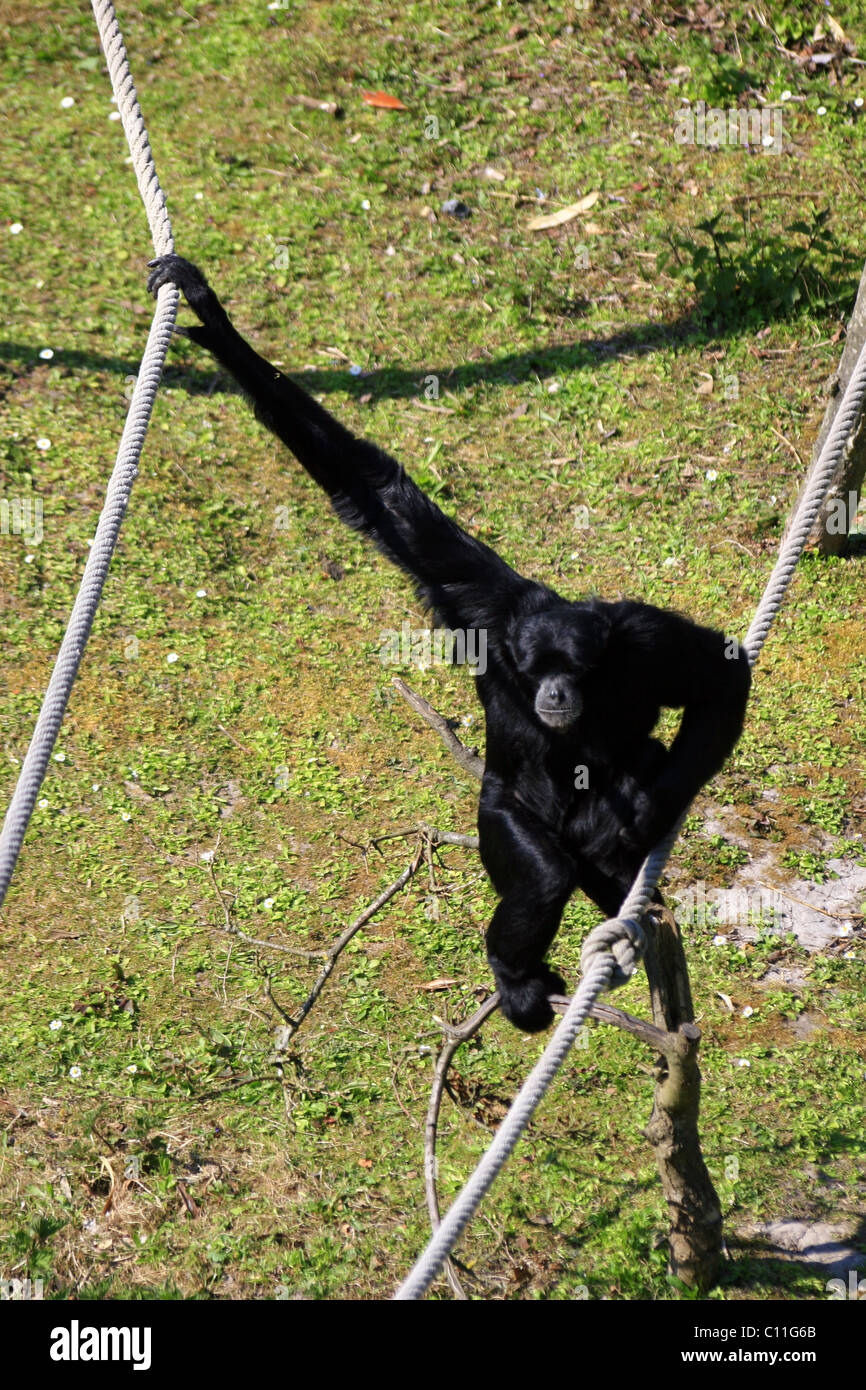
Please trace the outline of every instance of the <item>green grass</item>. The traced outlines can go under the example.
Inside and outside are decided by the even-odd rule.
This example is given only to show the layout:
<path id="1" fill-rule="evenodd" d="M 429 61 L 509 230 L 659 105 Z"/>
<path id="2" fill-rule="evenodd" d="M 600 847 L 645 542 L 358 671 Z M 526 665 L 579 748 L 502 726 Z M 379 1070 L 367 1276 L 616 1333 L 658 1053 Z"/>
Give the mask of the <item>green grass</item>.
<path id="1" fill-rule="evenodd" d="M 852 174 L 866 126 L 851 104 L 866 82 L 850 67 L 843 87 L 795 68 L 741 3 L 722 32 L 661 19 L 658 6 L 334 3 L 277 9 L 241 0 L 231 6 L 123 4 L 119 13 L 180 252 L 200 262 L 260 350 L 289 367 L 349 425 L 390 447 L 444 506 L 526 572 L 572 594 L 631 595 L 744 632 L 779 542 L 812 443 L 864 255 L 861 188 Z M 471 832 L 476 790 L 394 692 L 379 634 L 424 620 L 400 576 L 343 529 L 202 353 L 174 345 L 118 550 L 57 748 L 3 913 L 0 941 L 0 1275 L 44 1277 L 50 1297 L 387 1297 L 425 1242 L 421 1138 L 440 1014 L 462 1017 L 489 983 L 482 938 L 495 900 L 473 852 L 445 849 L 432 889 L 424 872 L 355 938 L 277 1074 L 274 1048 L 280 1013 L 302 1001 L 318 966 L 229 936 L 212 874 L 242 933 L 312 950 L 326 945 L 408 862 L 411 841 L 371 839 L 422 821 Z M 92 536 L 151 313 L 144 289 L 147 231 L 87 8 L 0 2 L 6 118 L 0 129 L 0 287 L 7 310 L 0 370 L 0 496 L 43 499 L 44 541 L 0 535 L 2 793 L 11 794 Z M 824 1298 L 824 1277 L 768 1260 L 736 1232 L 753 1220 L 854 1215 L 866 1168 L 864 956 L 811 958 L 790 941 L 718 948 L 704 923 L 686 931 L 703 1041 L 705 1155 L 723 1200 L 732 1255 L 718 1298 Z M 642 1131 L 652 1104 L 647 1058 L 633 1039 L 596 1028 L 571 1058 L 461 1248 L 472 1292 L 503 1298 L 679 1298 L 665 1275 L 665 1203 Z M 805 558 L 760 662 L 745 737 L 710 793 L 818 882 L 831 849 L 863 859 L 863 549 L 839 560 Z M 457 1192 L 542 1045 L 495 1018 L 459 1055 L 440 1148 L 442 1198 Z M 680 95 L 728 106 L 748 87 L 785 104 L 785 154 L 677 145 L 671 136 Z M 671 885 L 731 883 L 743 850 L 702 830 L 701 802 L 671 863 Z M 465 671 L 402 672 L 474 742 L 480 713 Z M 596 910 L 575 899 L 553 953 L 571 982 Z M 553 232 L 528 232 L 529 218 L 595 191 L 601 196 L 586 217 Z M 811 32 L 820 7 L 800 4 L 773 22 L 789 47 Z M 758 990 L 770 955 L 805 972 L 799 992 Z M 714 218 L 726 233 L 724 278 L 697 252 Z M 373 111 L 359 93 L 381 87 L 403 99 L 407 112 Z M 291 102 L 294 94 L 338 101 L 338 118 Z M 616 1002 L 647 1012 L 641 975 Z M 754 806 L 763 788 L 776 789 L 769 829 Z M 821 1026 L 803 1039 L 788 1024 L 805 1009 Z M 439 213 L 449 196 L 472 207 L 465 223 Z M 829 210 L 819 239 L 789 230 Z M 833 12 L 853 32 L 854 3 Z"/>

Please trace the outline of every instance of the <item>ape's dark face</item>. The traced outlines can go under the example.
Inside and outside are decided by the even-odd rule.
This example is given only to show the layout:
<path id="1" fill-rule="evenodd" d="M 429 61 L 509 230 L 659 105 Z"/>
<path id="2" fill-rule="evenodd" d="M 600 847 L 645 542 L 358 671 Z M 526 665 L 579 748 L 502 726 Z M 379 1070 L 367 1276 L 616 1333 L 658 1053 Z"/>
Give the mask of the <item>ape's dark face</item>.
<path id="1" fill-rule="evenodd" d="M 599 664 L 606 636 L 606 624 L 594 611 L 579 604 L 560 604 L 520 620 L 509 633 L 508 646 L 519 675 L 532 694 L 535 712 L 540 721 L 550 728 L 560 731 L 570 728 L 579 718 L 584 704 L 582 685 L 588 672 Z"/>

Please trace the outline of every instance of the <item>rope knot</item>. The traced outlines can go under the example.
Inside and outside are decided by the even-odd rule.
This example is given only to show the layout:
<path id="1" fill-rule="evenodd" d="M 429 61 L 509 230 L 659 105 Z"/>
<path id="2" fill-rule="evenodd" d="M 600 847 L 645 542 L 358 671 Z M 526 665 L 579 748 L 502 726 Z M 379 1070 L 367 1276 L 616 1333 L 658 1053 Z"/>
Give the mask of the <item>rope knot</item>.
<path id="1" fill-rule="evenodd" d="M 604 954 L 610 954 L 614 957 L 615 967 L 609 987 L 613 989 L 626 983 L 636 971 L 646 946 L 645 935 L 638 921 L 631 918 L 614 918 L 601 923 L 592 930 L 584 943 L 581 954 L 581 971 L 585 975 L 597 957 Z"/>

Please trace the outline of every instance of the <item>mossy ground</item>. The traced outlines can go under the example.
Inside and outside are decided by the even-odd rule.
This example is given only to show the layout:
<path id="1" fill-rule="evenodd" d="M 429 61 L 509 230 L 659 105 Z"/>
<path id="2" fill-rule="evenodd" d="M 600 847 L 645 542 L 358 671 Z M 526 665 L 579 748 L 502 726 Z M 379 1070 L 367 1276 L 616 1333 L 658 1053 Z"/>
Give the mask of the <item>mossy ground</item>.
<path id="1" fill-rule="evenodd" d="M 864 255 L 862 68 L 839 85 L 794 67 L 745 4 L 727 4 L 721 29 L 658 6 L 462 3 L 122 4 L 120 17 L 180 252 L 201 263 L 259 349 L 297 373 L 351 427 L 389 446 L 442 505 L 524 570 L 571 594 L 633 595 L 741 633 L 763 587 L 816 430 Z M 227 935 L 214 879 L 243 933 L 309 949 L 327 944 L 408 862 L 410 841 L 371 839 L 420 822 L 471 832 L 476 790 L 396 694 L 378 656 L 382 631 L 425 622 L 401 577 L 344 529 L 207 358 L 178 340 L 160 393 L 127 520 L 49 774 L 4 908 L 0 938 L 0 1273 L 44 1277 L 50 1297 L 387 1297 L 426 1239 L 421 1145 L 438 1012 L 462 1017 L 488 980 L 482 937 L 495 900 L 473 853 L 452 848 L 356 937 L 297 1039 L 280 1085 L 272 1057 L 279 1012 L 301 1002 L 317 966 Z M 148 236 L 88 7 L 0 2 L 5 110 L 1 126 L 1 496 L 43 499 L 44 539 L 0 536 L 2 793 L 11 794 L 93 532 L 152 309 L 143 292 Z M 751 1220 L 855 1214 L 866 1178 L 864 949 L 813 959 L 788 942 L 721 951 L 699 925 L 686 939 L 704 1040 L 703 1141 L 731 1234 Z M 648 1058 L 631 1038 L 596 1028 L 568 1064 L 462 1246 L 471 1289 L 488 1297 L 677 1297 L 665 1274 L 665 1208 L 643 1129 L 652 1102 Z M 863 859 L 863 548 L 839 560 L 805 558 L 761 660 L 744 740 L 708 794 L 816 873 L 827 850 Z M 458 1190 L 541 1046 L 496 1018 L 459 1057 L 440 1150 L 442 1198 Z M 677 144 L 672 131 L 682 95 L 726 107 L 786 91 L 784 152 Z M 771 1261 L 734 1235 L 721 1298 L 823 1298 L 824 1277 Z M 702 799 L 673 859 L 672 880 L 731 883 L 738 851 L 703 834 Z M 480 717 L 468 673 L 437 668 L 403 674 L 472 739 Z M 575 899 L 554 949 L 571 981 L 594 908 Z M 781 950 L 806 973 L 800 993 L 757 991 L 769 954 Z M 553 231 L 529 232 L 527 221 L 599 190 L 586 216 Z M 775 22 L 789 48 L 811 31 L 821 7 L 798 4 Z M 714 270 L 699 223 L 720 214 L 729 240 Z M 372 110 L 361 89 L 396 94 L 407 111 Z M 822 1026 L 799 1040 L 787 1024 L 804 1007 Z M 645 982 L 639 975 L 617 1001 L 643 1013 Z M 298 94 L 339 102 L 338 117 L 291 101 Z M 451 196 L 472 208 L 465 222 L 440 212 Z M 829 208 L 821 235 L 790 229 Z M 833 8 L 857 39 L 858 6 Z M 767 787 L 778 791 L 770 820 L 755 805 Z"/>

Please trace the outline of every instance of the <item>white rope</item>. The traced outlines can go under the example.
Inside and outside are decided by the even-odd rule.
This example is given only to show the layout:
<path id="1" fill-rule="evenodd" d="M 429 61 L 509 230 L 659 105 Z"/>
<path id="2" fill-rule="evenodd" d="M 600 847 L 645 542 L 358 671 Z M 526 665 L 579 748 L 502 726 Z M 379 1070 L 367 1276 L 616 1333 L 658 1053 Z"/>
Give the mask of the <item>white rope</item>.
<path id="1" fill-rule="evenodd" d="M 61 724 L 74 680 L 91 630 L 131 492 L 175 320 L 178 301 L 178 288 L 167 285 L 161 290 L 98 525 L 75 602 L 34 731 L 0 835 L 0 902 L 2 906 Z M 171 228 L 113 6 L 108 0 L 91 0 L 157 256 L 173 251 Z"/>
<path id="2" fill-rule="evenodd" d="M 452 1205 L 417 1263 L 394 1297 L 398 1301 L 420 1300 L 442 1266 L 497 1175 L 516 1145 L 573 1044 L 594 1002 L 610 983 L 614 965 L 613 955 L 608 954 L 597 959 L 581 982 L 551 1040 L 512 1104 L 493 1141 L 460 1194 Z"/>
<path id="3" fill-rule="evenodd" d="M 568 1009 L 545 1050 L 503 1120 L 488 1151 L 454 1202 L 394 1298 L 399 1301 L 420 1299 L 425 1294 L 514 1148 L 568 1053 L 591 1006 L 605 989 L 620 982 L 629 973 L 621 960 L 616 975 L 614 956 L 603 952 L 640 951 L 639 925 L 688 811 L 647 856 L 617 916 L 592 930 L 581 953 L 584 975 Z M 797 564 L 866 396 L 866 348 L 862 350 L 819 458 L 813 463 L 802 498 L 743 644 L 751 666 L 755 663 L 782 603 Z"/>

